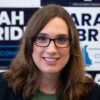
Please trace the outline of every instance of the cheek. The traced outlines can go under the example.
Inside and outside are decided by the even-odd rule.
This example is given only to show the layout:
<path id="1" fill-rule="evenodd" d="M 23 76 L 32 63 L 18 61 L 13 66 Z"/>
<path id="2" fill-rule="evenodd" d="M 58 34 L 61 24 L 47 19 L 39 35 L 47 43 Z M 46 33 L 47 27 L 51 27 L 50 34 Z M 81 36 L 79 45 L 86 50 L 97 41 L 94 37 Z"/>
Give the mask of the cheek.
<path id="1" fill-rule="evenodd" d="M 34 44 L 33 47 L 33 52 L 32 53 L 36 52 L 38 50 L 36 46 Z"/>
<path id="2" fill-rule="evenodd" d="M 63 50 L 62 51 L 63 60 L 64 60 L 66 64 L 69 60 L 70 56 L 70 48 L 71 47 L 67 48 Z"/>
<path id="3" fill-rule="evenodd" d="M 33 45 L 33 49 L 32 53 L 33 55 L 37 55 L 41 53 L 41 51 L 40 47 L 38 47 L 35 45 Z"/>
<path id="4" fill-rule="evenodd" d="M 33 44 L 33 48 L 32 57 L 34 62 L 37 63 L 39 62 L 42 54 L 42 50 L 38 47 L 34 45 Z"/>
<path id="5" fill-rule="evenodd" d="M 37 47 L 33 45 L 32 58 L 35 64 L 38 65 L 39 57 L 39 51 Z"/>
<path id="6" fill-rule="evenodd" d="M 34 44 L 33 46 L 32 57 L 34 61 L 36 58 L 37 53 L 38 55 L 38 49 Z"/>
<path id="7" fill-rule="evenodd" d="M 70 47 L 68 48 L 64 48 L 66 49 L 62 50 L 62 55 L 66 57 L 70 56 Z"/>

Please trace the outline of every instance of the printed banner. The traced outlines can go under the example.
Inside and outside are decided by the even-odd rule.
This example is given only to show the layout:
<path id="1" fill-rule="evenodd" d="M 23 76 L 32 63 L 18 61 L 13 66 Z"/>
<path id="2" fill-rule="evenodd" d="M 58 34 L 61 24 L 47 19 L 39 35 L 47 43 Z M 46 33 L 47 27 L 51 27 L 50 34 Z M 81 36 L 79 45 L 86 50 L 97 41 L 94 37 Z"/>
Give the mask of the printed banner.
<path id="1" fill-rule="evenodd" d="M 84 8 L 75 7 L 73 11 L 73 7 L 69 8 L 65 7 L 66 10 L 68 10 L 68 13 L 69 11 L 77 27 L 78 31 L 78 33 L 79 37 L 82 50 L 83 54 L 84 54 L 84 58 L 85 62 L 86 70 L 90 71 L 93 70 L 100 70 L 100 7 L 94 7 L 96 8 L 90 7 L 85 8 L 83 7 Z"/>
<path id="2" fill-rule="evenodd" d="M 16 55 L 20 46 L 19 43 L 19 42 L 21 39 L 25 30 L 26 26 L 26 24 L 28 20 L 32 15 L 38 8 L 27 8 L 29 9 L 25 8 L 0 8 L 0 69 L 7 69 L 8 67 L 8 66 L 12 60 Z"/>

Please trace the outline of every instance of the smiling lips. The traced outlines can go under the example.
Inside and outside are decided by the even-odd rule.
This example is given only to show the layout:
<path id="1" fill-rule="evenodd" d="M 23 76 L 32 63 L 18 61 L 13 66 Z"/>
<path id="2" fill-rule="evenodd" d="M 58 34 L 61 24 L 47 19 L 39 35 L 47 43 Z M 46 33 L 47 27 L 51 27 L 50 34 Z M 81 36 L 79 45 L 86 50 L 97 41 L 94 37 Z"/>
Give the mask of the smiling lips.
<path id="1" fill-rule="evenodd" d="M 44 57 L 44 61 L 45 60 L 47 64 L 56 64 L 59 58 L 56 58 Z"/>

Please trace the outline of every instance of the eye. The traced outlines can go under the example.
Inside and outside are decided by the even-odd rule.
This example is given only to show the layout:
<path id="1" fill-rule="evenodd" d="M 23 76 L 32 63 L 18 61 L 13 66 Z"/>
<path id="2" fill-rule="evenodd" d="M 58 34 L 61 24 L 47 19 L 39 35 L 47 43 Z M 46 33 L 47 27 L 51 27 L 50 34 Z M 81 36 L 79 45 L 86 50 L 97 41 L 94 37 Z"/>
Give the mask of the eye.
<path id="1" fill-rule="evenodd" d="M 47 40 L 49 39 L 45 36 L 37 36 L 36 41 L 43 42 L 49 41 Z"/>
<path id="2" fill-rule="evenodd" d="M 65 37 L 60 37 L 56 38 L 56 41 L 59 43 L 64 43 L 69 41 L 69 38 Z"/>

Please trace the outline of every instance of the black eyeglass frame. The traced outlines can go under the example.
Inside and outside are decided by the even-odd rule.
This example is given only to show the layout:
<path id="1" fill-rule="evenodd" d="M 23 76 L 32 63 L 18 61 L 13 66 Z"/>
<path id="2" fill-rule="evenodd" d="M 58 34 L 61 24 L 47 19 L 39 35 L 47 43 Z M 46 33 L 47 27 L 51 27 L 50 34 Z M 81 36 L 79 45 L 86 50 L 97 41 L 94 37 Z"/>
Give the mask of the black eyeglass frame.
<path id="1" fill-rule="evenodd" d="M 34 42 L 36 46 L 41 47 L 48 47 L 50 45 L 51 41 L 53 41 L 56 47 L 61 48 L 65 48 L 69 47 L 71 40 L 70 38 L 65 38 L 68 40 L 68 44 L 64 47 L 57 46 L 56 39 L 58 38 L 52 39 L 47 37 L 45 38 L 49 39 L 49 41 L 47 45 L 46 46 L 42 46 L 38 45 L 36 41 L 37 37 L 34 37 Z"/>

